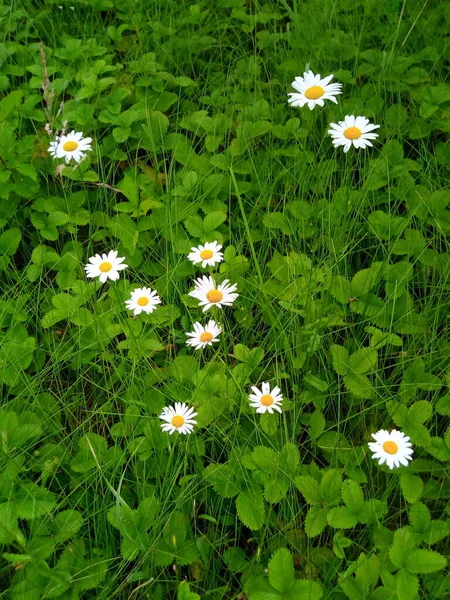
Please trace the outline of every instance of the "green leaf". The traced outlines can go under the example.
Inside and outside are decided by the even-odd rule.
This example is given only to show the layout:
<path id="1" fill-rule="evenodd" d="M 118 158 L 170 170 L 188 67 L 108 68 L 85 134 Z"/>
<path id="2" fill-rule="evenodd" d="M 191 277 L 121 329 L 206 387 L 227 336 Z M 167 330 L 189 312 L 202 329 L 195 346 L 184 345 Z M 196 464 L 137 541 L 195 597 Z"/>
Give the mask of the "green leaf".
<path id="1" fill-rule="evenodd" d="M 355 482 L 351 480 L 344 481 L 342 488 L 342 498 L 345 504 L 356 517 L 363 511 L 365 503 L 363 493 L 359 485 Z"/>
<path id="2" fill-rule="evenodd" d="M 358 271 L 353 278 L 351 284 L 351 295 L 356 297 L 361 296 L 365 294 L 374 288 L 376 284 L 379 279 L 379 269 L 370 268 Z"/>
<path id="3" fill-rule="evenodd" d="M 279 548 L 270 561 L 268 566 L 269 576 L 268 574 L 269 583 L 277 590 L 283 593 L 288 591 L 292 586 L 295 580 L 293 559 L 291 553 L 285 548 Z"/>
<path id="4" fill-rule="evenodd" d="M 418 476 L 411 474 L 402 474 L 400 477 L 400 484 L 403 494 L 405 498 L 409 503 L 413 503 L 417 501 L 420 497 L 422 493 L 424 485 L 422 479 Z"/>
<path id="5" fill-rule="evenodd" d="M 0 253 L 5 255 L 10 256 L 14 255 L 17 250 L 22 237 L 21 231 L 17 228 L 13 228 L 3 232 L 0 236 Z"/>
<path id="6" fill-rule="evenodd" d="M 297 476 L 295 479 L 295 484 L 297 488 L 302 494 L 308 503 L 313 505 L 316 504 L 321 504 L 322 500 L 322 496 L 319 483 L 313 477 L 309 476 Z"/>
<path id="7" fill-rule="evenodd" d="M 256 487 L 254 487 L 246 491 L 240 492 L 236 499 L 236 506 L 239 518 L 246 526 L 253 530 L 257 530 L 263 527 L 265 518 L 265 509 L 263 495 L 261 489 Z"/>
<path id="8" fill-rule="evenodd" d="M 323 475 L 320 485 L 320 492 L 323 501 L 324 501 L 330 506 L 339 502 L 341 498 L 342 476 L 342 471 L 339 469 L 328 469 Z"/>
<path id="9" fill-rule="evenodd" d="M 328 508 L 319 505 L 315 505 L 310 508 L 306 517 L 304 526 L 306 534 L 310 537 L 314 537 L 320 534 L 327 525 L 327 518 Z"/>
<path id="10" fill-rule="evenodd" d="M 342 506 L 333 508 L 328 512 L 327 518 L 328 524 L 332 527 L 339 529 L 353 528 L 358 522 L 357 517 L 351 512 L 349 508 Z"/>
<path id="11" fill-rule="evenodd" d="M 396 588 L 398 600 L 415 600 L 417 597 L 419 586 L 419 581 L 417 576 L 411 573 L 405 569 L 400 569 L 396 575 Z"/>
<path id="12" fill-rule="evenodd" d="M 75 536 L 83 524 L 83 519 L 80 513 L 77 511 L 68 509 L 57 514 L 52 525 L 53 534 L 55 538 L 56 543 L 61 543 Z"/>
<path id="13" fill-rule="evenodd" d="M 372 348 L 362 348 L 353 354 L 352 354 L 349 361 L 349 366 L 352 371 L 357 374 L 364 375 L 375 367 L 377 363 L 378 358 L 378 354 L 376 350 Z"/>
<path id="14" fill-rule="evenodd" d="M 320 600 L 323 595 L 323 591 L 322 587 L 318 582 L 304 579 L 300 579 L 295 581 L 293 586 L 285 596 L 282 600 Z"/>
<path id="15" fill-rule="evenodd" d="M 344 382 L 347 389 L 358 398 L 365 399 L 372 399 L 375 395 L 375 391 L 369 379 L 364 375 L 356 373 L 350 373 L 344 377 Z"/>
<path id="16" fill-rule="evenodd" d="M 392 562 L 397 568 L 401 568 L 405 565 L 408 558 L 414 550 L 416 543 L 413 533 L 408 528 L 404 527 L 395 531 L 394 536 L 393 543 L 389 551 L 389 557 Z"/>
<path id="17" fill-rule="evenodd" d="M 213 231 L 227 219 L 227 215 L 222 212 L 214 212 L 207 214 L 203 222 L 203 228 L 205 233 L 207 234 Z"/>
<path id="18" fill-rule="evenodd" d="M 19 108 L 23 94 L 23 90 L 17 90 L 11 92 L 4 98 L 0 102 L 0 122 L 6 121 L 6 119 L 13 110 Z"/>
<path id="19" fill-rule="evenodd" d="M 337 374 L 344 376 L 349 373 L 349 352 L 345 347 L 337 345 L 332 345 L 330 349 L 334 369 Z"/>
<path id="20" fill-rule="evenodd" d="M 437 552 L 429 550 L 419 549 L 411 552 L 406 559 L 405 564 L 406 569 L 413 573 L 431 573 L 445 568 L 447 564 L 446 558 Z"/>

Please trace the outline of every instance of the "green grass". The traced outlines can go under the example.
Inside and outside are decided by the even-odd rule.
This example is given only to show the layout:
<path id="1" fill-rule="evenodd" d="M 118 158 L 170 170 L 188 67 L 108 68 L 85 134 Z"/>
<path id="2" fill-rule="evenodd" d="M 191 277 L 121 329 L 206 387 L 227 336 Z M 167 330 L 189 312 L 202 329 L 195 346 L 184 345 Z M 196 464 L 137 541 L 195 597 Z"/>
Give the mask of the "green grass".
<path id="1" fill-rule="evenodd" d="M 0 599 L 11 600 L 165 600 L 406 600 L 447 598 L 450 588 L 447 565 L 450 524 L 449 341 L 448 330 L 450 259 L 449 126 L 448 46 L 449 2 L 374 0 L 245 2 L 241 0 L 190 3 L 150 0 L 60 0 L 44 3 L 12 2 L 0 7 L 0 260 L 3 294 L 0 304 L 0 374 L 3 400 L 0 415 Z M 224 245 L 225 261 L 210 273 L 237 284 L 239 296 L 232 307 L 203 313 L 189 293 L 202 271 L 185 259 L 191 247 L 215 239 Z M 344 84 L 337 105 L 299 109 L 287 104 L 292 81 L 309 68 Z M 410 436 L 415 451 L 410 466 L 392 470 L 373 461 L 367 445 L 375 431 L 395 428 Z M 381 126 L 373 149 L 336 151 L 326 130 L 349 114 L 363 115 Z M 46 122 L 54 132 L 65 127 L 93 138 L 93 149 L 79 166 L 54 172 L 61 161 L 49 157 Z M 129 265 L 117 282 L 88 281 L 83 268 L 90 256 L 116 249 Z M 181 401 L 195 407 L 198 422 L 190 436 L 164 434 L 159 426 L 161 409 Z M 266 381 L 281 387 L 284 398 L 282 415 L 257 415 L 247 402 L 251 387 Z M 187 348 L 185 332 L 211 318 L 222 322 L 221 342 L 201 352 Z M 134 287 L 156 288 L 163 304 L 151 315 L 133 318 L 123 304 Z"/>

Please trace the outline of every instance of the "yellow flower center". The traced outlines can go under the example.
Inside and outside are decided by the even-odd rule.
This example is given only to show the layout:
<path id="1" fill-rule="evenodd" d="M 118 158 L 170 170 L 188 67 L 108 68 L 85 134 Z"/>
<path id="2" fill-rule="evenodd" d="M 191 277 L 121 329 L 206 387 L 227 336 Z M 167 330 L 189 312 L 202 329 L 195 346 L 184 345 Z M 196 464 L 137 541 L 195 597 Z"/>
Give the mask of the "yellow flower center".
<path id="1" fill-rule="evenodd" d="M 73 151 L 77 149 L 79 145 L 77 142 L 73 141 L 68 141 L 63 145 L 63 149 L 68 152 Z"/>
<path id="2" fill-rule="evenodd" d="M 207 292 L 206 296 L 209 302 L 212 303 L 217 303 L 221 301 L 223 297 L 223 293 L 216 289 L 208 292 Z"/>
<path id="3" fill-rule="evenodd" d="M 142 307 L 148 305 L 149 301 L 149 300 L 147 297 L 143 296 L 144 297 L 140 297 L 137 301 L 137 304 Z"/>
<path id="4" fill-rule="evenodd" d="M 263 394 L 260 400 L 260 401 L 262 405 L 267 406 L 271 406 L 274 402 L 274 400 L 272 396 L 267 394 Z"/>
<path id="5" fill-rule="evenodd" d="M 397 453 L 399 448 L 398 449 L 398 445 L 394 442 L 392 441 L 386 441 L 383 445 L 383 450 L 387 453 L 393 455 Z"/>
<path id="6" fill-rule="evenodd" d="M 209 250 L 210 249 L 205 249 L 200 252 L 200 258 L 204 260 L 210 259 L 213 255 L 213 251 Z"/>
<path id="7" fill-rule="evenodd" d="M 185 420 L 183 416 L 177 415 L 173 417 L 171 422 L 174 427 L 179 428 L 183 426 L 185 422 Z"/>
<path id="8" fill-rule="evenodd" d="M 205 342 L 209 342 L 213 339 L 213 335 L 211 333 L 207 332 L 203 332 L 200 336 L 200 341 Z"/>
<path id="9" fill-rule="evenodd" d="M 357 139 L 361 137 L 362 133 L 360 129 L 356 127 L 349 127 L 344 131 L 344 135 L 347 139 L 352 140 Z"/>
<path id="10" fill-rule="evenodd" d="M 112 264 L 109 262 L 102 262 L 99 266 L 99 270 L 104 273 L 109 272 L 112 268 Z"/>
<path id="11" fill-rule="evenodd" d="M 310 100 L 314 100 L 320 98 L 324 95 L 325 91 L 324 90 L 321 86 L 313 86 L 309 88 L 304 92 L 305 97 L 309 99 Z"/>

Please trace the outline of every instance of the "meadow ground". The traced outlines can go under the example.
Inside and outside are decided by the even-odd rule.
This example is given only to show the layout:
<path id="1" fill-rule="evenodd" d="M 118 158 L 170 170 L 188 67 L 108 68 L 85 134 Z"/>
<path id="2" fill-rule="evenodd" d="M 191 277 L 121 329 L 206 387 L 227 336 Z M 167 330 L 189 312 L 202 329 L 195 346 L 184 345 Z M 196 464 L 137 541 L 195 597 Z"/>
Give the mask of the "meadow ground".
<path id="1" fill-rule="evenodd" d="M 0 267 L 2 276 L 0 371 L 2 398 L 0 413 L 0 598 L 4 600 L 408 600 L 449 598 L 450 458 L 449 332 L 450 220 L 450 87 L 448 83 L 450 2 L 434 0 L 209 1 L 149 0 L 11 0 L 0 5 Z M 336 98 L 309 108 L 288 104 L 293 81 L 309 70 L 343 86 Z M 343 125 L 343 141 L 353 147 L 334 146 L 328 130 L 348 115 L 361 116 L 378 126 L 372 148 L 359 148 L 361 122 Z M 213 265 L 194 264 L 188 257 L 192 248 L 216 240 Z M 387 430 L 378 441 L 380 465 L 368 444 L 379 430 Z M 83 149 L 79 138 L 60 138 L 62 130 L 90 137 Z M 319 100 L 324 89 L 317 82 L 304 93 Z M 195 279 L 213 276 L 195 293 Z"/>

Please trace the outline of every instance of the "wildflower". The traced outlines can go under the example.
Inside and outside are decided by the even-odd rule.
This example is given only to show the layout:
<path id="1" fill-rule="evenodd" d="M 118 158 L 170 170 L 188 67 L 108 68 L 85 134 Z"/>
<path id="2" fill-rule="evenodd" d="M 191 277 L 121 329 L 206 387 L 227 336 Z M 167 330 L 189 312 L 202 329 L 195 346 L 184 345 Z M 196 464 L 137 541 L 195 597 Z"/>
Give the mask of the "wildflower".
<path id="1" fill-rule="evenodd" d="M 121 264 L 125 257 L 117 258 L 118 251 L 110 251 L 107 256 L 105 253 L 101 255 L 97 254 L 93 257 L 89 258 L 89 262 L 85 267 L 87 277 L 93 278 L 95 277 L 99 277 L 100 282 L 103 283 L 108 279 L 115 280 L 119 279 L 119 271 L 125 269 L 129 265 Z"/>
<path id="2" fill-rule="evenodd" d="M 176 402 L 174 407 L 165 407 L 161 413 L 160 418 L 165 423 L 161 423 L 162 430 L 171 434 L 177 431 L 182 434 L 186 434 L 191 433 L 196 422 L 193 417 L 197 416 L 193 408 L 189 408 L 187 404 Z"/>
<path id="3" fill-rule="evenodd" d="M 372 459 L 379 459 L 379 465 L 386 463 L 390 470 L 401 465 L 407 466 L 412 457 L 413 451 L 411 445 L 410 438 L 399 431 L 393 429 L 390 433 L 386 430 L 381 430 L 374 434 L 371 434 L 375 441 L 367 443 L 373 454 Z"/>
<path id="4" fill-rule="evenodd" d="M 215 306 L 221 308 L 224 306 L 231 306 L 239 294 L 233 293 L 237 288 L 236 284 L 228 285 L 229 281 L 227 278 L 221 285 L 220 283 L 217 287 L 212 277 L 203 276 L 195 281 L 195 288 L 189 295 L 201 301 L 200 302 L 199 306 L 203 306 L 203 312 L 207 311 L 210 307 Z"/>
<path id="5" fill-rule="evenodd" d="M 256 412 L 261 414 L 267 412 L 273 415 L 273 410 L 277 410 L 280 414 L 282 411 L 280 405 L 282 401 L 282 395 L 279 387 L 275 387 L 271 391 L 269 383 L 265 382 L 262 385 L 262 392 L 257 387 L 253 386 L 251 388 L 254 393 L 249 396 L 250 405 L 252 408 L 256 408 Z"/>
<path id="6" fill-rule="evenodd" d="M 186 344 L 192 346 L 196 349 L 204 348 L 206 346 L 210 346 L 215 342 L 219 341 L 218 337 L 222 331 L 219 325 L 213 320 L 209 320 L 206 326 L 202 326 L 199 322 L 194 323 L 194 331 L 185 334 L 191 339 L 186 340 Z"/>
<path id="7" fill-rule="evenodd" d="M 65 158 L 66 163 L 69 163 L 72 157 L 78 164 L 84 157 L 86 152 L 91 150 L 92 137 L 83 138 L 83 132 L 77 132 L 73 131 L 66 135 L 62 135 L 56 138 L 56 141 L 50 143 L 49 152 L 53 158 Z"/>
<path id="8" fill-rule="evenodd" d="M 320 74 L 314 75 L 311 70 L 304 73 L 302 77 L 296 77 L 294 82 L 291 84 L 299 93 L 289 93 L 290 98 L 287 100 L 293 106 L 303 107 L 306 103 L 311 111 L 317 105 L 324 106 L 324 100 L 330 100 L 337 104 L 336 95 L 341 94 L 342 84 L 336 83 L 330 84 L 333 74 L 321 80 Z"/>
<path id="9" fill-rule="evenodd" d="M 367 118 L 360 116 L 356 117 L 352 115 L 347 116 L 337 124 L 331 122 L 328 132 L 333 139 L 333 144 L 335 148 L 339 146 L 344 146 L 344 151 L 346 154 L 352 145 L 356 148 L 365 148 L 373 145 L 369 140 L 374 140 L 378 137 L 378 133 L 372 133 L 374 129 L 380 128 L 379 125 L 370 124 Z"/>
<path id="10" fill-rule="evenodd" d="M 152 291 L 151 288 L 144 287 L 142 288 L 137 288 L 131 292 L 130 299 L 125 302 L 125 304 L 128 310 L 133 310 L 135 316 L 139 315 L 142 312 L 149 314 L 155 310 L 158 304 L 161 304 L 161 300 L 156 291 Z"/>
<path id="11" fill-rule="evenodd" d="M 209 266 L 213 267 L 217 264 L 223 261 L 223 253 L 220 251 L 223 245 L 219 245 L 216 240 L 213 242 L 207 242 L 203 245 L 191 248 L 192 252 L 188 254 L 188 258 L 193 264 L 197 264 L 201 263 L 202 268 Z"/>

